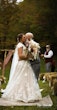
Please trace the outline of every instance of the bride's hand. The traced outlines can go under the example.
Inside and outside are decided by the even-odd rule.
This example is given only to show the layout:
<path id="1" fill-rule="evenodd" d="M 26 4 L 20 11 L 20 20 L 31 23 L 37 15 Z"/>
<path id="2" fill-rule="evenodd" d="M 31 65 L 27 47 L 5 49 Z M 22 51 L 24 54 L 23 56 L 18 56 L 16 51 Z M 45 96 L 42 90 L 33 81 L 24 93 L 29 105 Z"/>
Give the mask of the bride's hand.
<path id="1" fill-rule="evenodd" d="M 29 59 L 33 59 L 35 57 L 30 53 L 29 52 L 27 56 L 28 58 Z"/>

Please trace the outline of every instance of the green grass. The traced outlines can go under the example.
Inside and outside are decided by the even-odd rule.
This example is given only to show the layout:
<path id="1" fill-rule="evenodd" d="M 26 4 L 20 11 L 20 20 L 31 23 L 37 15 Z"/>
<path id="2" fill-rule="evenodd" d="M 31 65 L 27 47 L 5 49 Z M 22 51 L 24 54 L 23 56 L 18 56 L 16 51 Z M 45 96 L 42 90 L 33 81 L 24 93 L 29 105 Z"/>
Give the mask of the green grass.
<path id="1" fill-rule="evenodd" d="M 39 60 L 41 61 L 40 64 L 41 69 L 40 67 L 40 73 L 44 73 L 45 71 L 45 63 L 44 59 Z"/>
<path id="2" fill-rule="evenodd" d="M 53 102 L 53 106 L 51 107 L 44 107 L 30 106 L 14 106 L 6 107 L 0 106 L 0 110 L 57 110 L 57 96 L 52 95 L 52 91 L 48 84 L 48 82 L 43 83 L 42 81 L 37 82 L 39 83 L 40 88 L 45 89 L 42 91 L 42 95 L 43 97 L 49 94 Z M 11 63 L 9 63 L 6 68 L 5 70 L 6 84 L 2 84 L 2 88 L 6 88 L 5 87 L 8 81 L 10 71 L 10 67 Z M 44 62 L 45 61 L 41 60 L 41 73 L 45 72 L 45 69 Z M 1 75 L 1 71 L 0 69 L 0 73 Z M 1 97 L 1 92 L 0 95 Z"/>

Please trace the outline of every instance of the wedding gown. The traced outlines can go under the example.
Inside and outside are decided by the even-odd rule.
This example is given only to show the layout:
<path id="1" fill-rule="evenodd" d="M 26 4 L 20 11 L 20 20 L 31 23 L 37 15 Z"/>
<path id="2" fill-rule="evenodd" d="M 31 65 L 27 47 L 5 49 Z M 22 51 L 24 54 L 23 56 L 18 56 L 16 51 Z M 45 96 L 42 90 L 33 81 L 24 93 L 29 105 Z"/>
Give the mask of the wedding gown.
<path id="1" fill-rule="evenodd" d="M 42 98 L 38 83 L 36 79 L 33 71 L 29 62 L 30 61 L 24 60 L 19 60 L 18 58 L 18 62 L 15 68 L 14 74 L 13 74 L 11 79 L 8 83 L 6 87 L 5 91 L 2 95 L 2 99 L 3 98 L 6 100 L 20 101 L 27 102 L 32 102 L 36 100 L 41 100 Z M 25 53 L 26 47 L 21 43 L 19 43 L 17 47 L 16 52 L 17 58 L 18 56 L 18 48 L 23 47 L 23 53 Z"/>

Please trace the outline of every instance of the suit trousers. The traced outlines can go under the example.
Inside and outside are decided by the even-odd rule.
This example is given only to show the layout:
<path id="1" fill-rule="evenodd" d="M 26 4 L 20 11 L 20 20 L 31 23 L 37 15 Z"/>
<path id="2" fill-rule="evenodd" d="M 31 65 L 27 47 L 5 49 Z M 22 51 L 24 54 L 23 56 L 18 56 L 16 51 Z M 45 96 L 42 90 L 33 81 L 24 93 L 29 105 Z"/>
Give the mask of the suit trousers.
<path id="1" fill-rule="evenodd" d="M 33 70 L 35 74 L 37 81 L 39 76 L 40 70 L 40 58 L 37 59 L 32 61 L 31 59 L 30 62 L 30 63 Z"/>

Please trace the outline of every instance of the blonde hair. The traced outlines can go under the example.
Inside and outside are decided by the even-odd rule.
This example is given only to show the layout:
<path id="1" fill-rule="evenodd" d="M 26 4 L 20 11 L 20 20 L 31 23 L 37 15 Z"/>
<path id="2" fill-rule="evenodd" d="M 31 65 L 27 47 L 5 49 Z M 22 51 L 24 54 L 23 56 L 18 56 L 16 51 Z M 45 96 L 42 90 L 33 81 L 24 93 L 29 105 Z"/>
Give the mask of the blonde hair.
<path id="1" fill-rule="evenodd" d="M 25 34 L 27 36 L 31 36 L 33 38 L 34 37 L 33 33 L 29 32 Z"/>

